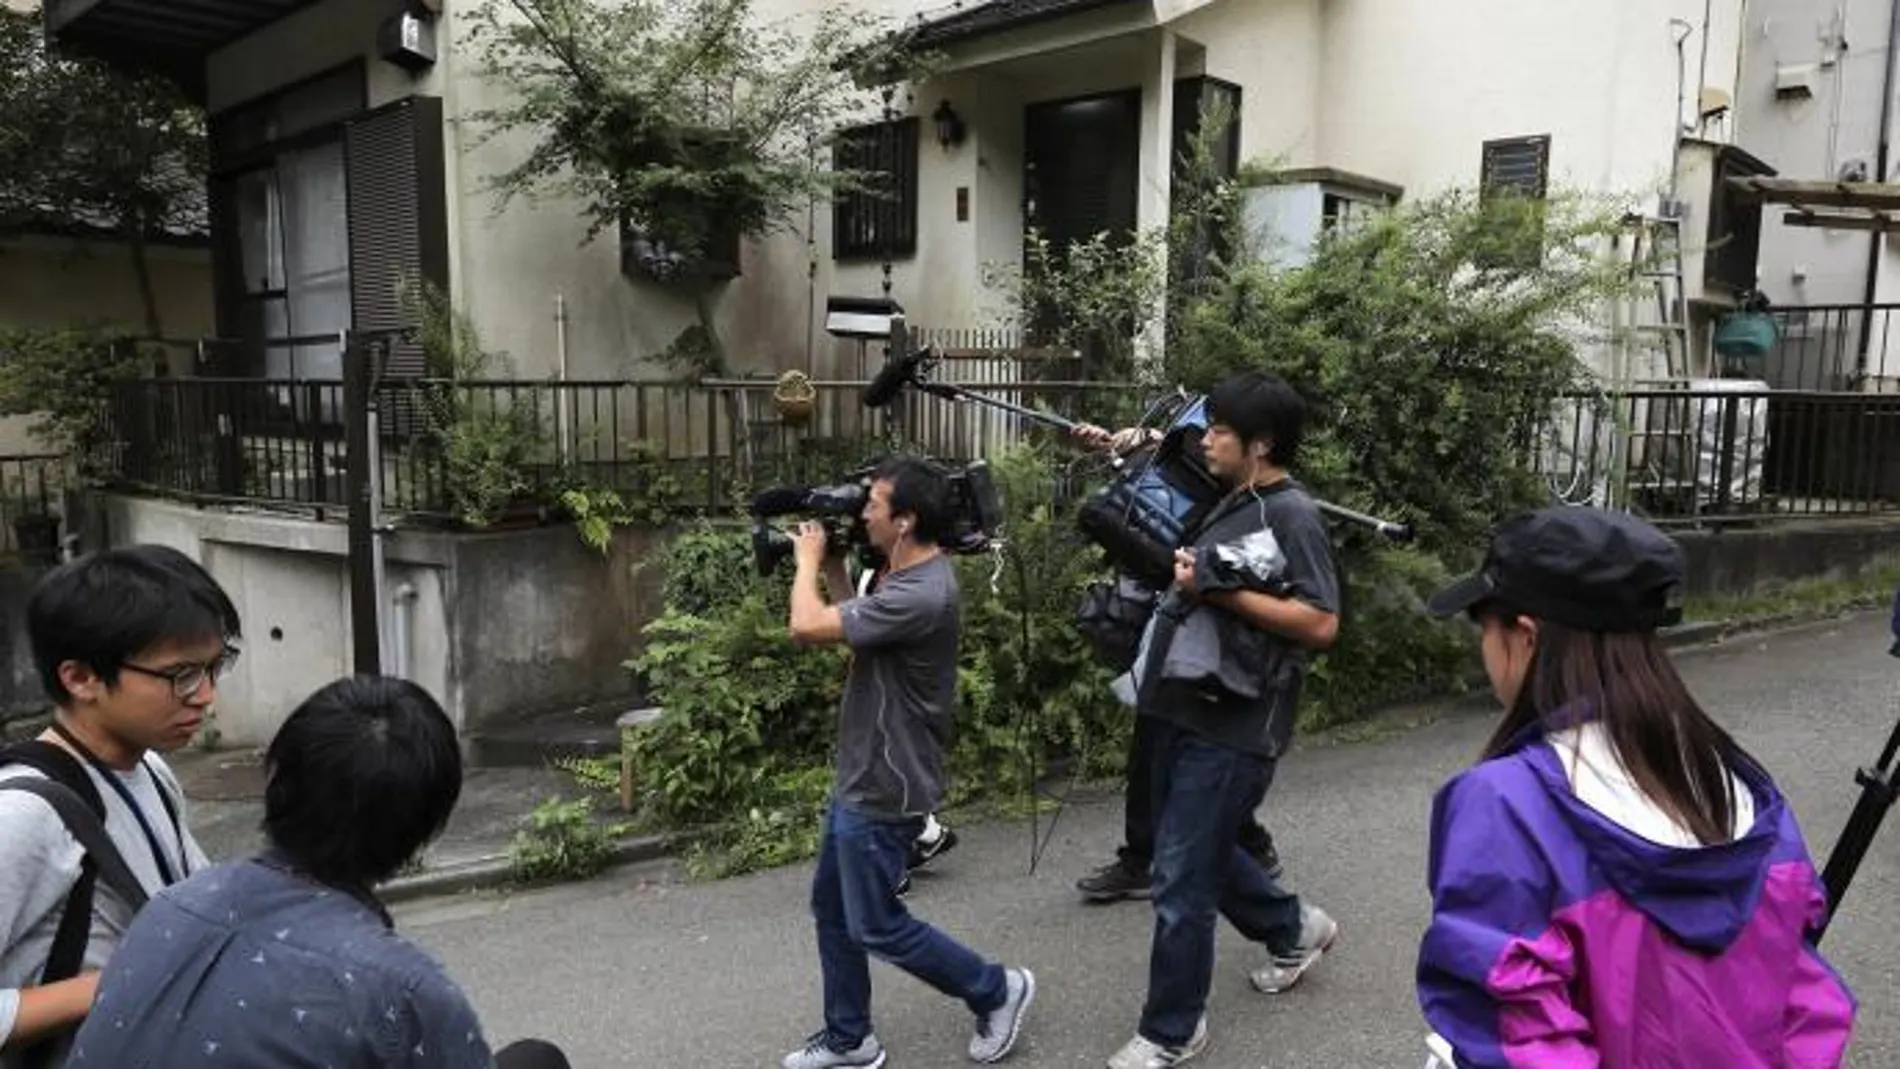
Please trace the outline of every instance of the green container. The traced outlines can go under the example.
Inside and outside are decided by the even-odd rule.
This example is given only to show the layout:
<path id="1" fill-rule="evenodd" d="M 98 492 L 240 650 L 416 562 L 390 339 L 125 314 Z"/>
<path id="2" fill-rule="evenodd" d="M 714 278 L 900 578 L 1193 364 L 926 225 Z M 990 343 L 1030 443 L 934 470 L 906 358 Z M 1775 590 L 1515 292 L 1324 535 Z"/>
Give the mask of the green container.
<path id="1" fill-rule="evenodd" d="M 1764 370 L 1767 355 L 1780 341 L 1780 332 L 1774 317 L 1762 312 L 1737 312 L 1725 316 L 1718 325 L 1713 343 L 1716 353 L 1722 357 L 1725 368 L 1731 372 L 1759 378 Z"/>

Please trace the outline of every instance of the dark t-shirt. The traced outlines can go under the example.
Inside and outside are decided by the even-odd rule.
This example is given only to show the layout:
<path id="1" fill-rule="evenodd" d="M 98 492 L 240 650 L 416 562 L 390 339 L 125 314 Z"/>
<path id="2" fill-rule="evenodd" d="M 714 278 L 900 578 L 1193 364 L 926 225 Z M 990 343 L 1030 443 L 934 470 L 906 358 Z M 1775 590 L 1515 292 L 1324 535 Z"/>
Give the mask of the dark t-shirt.
<path id="1" fill-rule="evenodd" d="M 1250 625 L 1236 616 L 1234 632 L 1244 640 L 1246 649 L 1223 649 L 1222 656 L 1261 660 L 1263 696 L 1255 701 L 1161 682 L 1143 686 L 1139 712 L 1172 722 L 1218 743 L 1266 757 L 1278 757 L 1290 741 L 1306 670 L 1306 650 L 1294 641 Z M 1226 499 L 1197 531 L 1190 545 L 1204 548 L 1237 541 L 1263 528 L 1270 529 L 1285 559 L 1284 577 L 1288 595 L 1335 614 L 1340 600 L 1330 537 L 1316 503 L 1297 483 L 1290 479 L 1258 492 L 1239 492 Z M 1157 673 L 1177 627 L 1168 611 L 1159 614 L 1148 669 Z M 1203 603 L 1189 603 L 1177 589 L 1170 589 L 1163 606 L 1189 612 L 1228 613 L 1226 609 Z"/>
<path id="2" fill-rule="evenodd" d="M 948 557 L 941 556 L 883 576 L 871 594 L 850 599 L 840 606 L 844 636 L 853 654 L 841 704 L 835 788 L 838 801 L 860 814 L 885 819 L 920 817 L 939 808 L 944 787 L 943 751 L 951 741 L 959 649 L 959 593 L 954 568 Z"/>

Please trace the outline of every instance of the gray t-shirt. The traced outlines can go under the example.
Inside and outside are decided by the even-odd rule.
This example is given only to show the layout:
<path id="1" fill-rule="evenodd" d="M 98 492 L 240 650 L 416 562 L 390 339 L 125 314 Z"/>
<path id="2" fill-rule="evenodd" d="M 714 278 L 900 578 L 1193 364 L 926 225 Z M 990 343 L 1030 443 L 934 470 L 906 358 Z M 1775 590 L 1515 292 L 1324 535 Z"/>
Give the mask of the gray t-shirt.
<path id="1" fill-rule="evenodd" d="M 0 932 L 9 933 L 0 952 L 0 1038 L 10 1035 L 16 1020 L 20 988 L 39 984 L 62 915 L 65 900 L 80 874 L 84 851 L 49 804 L 37 796 L 14 790 L 0 791 Z M 210 864 L 187 828 L 184 795 L 170 768 L 155 754 L 147 754 L 138 769 L 112 773 L 128 791 L 153 832 L 173 873 L 198 871 Z M 133 812 L 98 769 L 86 768 L 106 808 L 105 829 L 135 877 L 150 895 L 165 885 L 150 844 Z M 133 908 L 103 880 L 95 886 L 91 936 L 83 958 L 84 970 L 102 968 L 133 920 Z M 43 778 L 37 770 L 10 765 L 0 772 L 0 779 L 19 777 Z M 157 792 L 163 789 L 179 811 L 180 823 L 175 826 Z M 0 1055 L 0 1069 L 17 1064 L 14 1055 Z"/>
<path id="2" fill-rule="evenodd" d="M 959 649 L 959 590 L 951 560 L 942 556 L 884 575 L 870 594 L 849 599 L 840 606 L 844 636 L 853 654 L 841 704 L 835 787 L 836 798 L 851 810 L 872 818 L 901 819 L 923 816 L 939 808 L 945 783 L 943 751 L 951 742 Z"/>
<path id="3" fill-rule="evenodd" d="M 1248 624 L 1236 616 L 1222 657 L 1257 666 L 1264 692 L 1259 700 L 1213 694 L 1164 683 L 1144 687 L 1140 712 L 1178 725 L 1221 744 L 1269 758 L 1279 757 L 1291 740 L 1307 663 L 1306 650 L 1294 641 Z M 1286 594 L 1331 613 L 1339 610 L 1340 598 L 1331 540 L 1317 505 L 1299 484 L 1289 478 L 1261 491 L 1233 493 L 1205 521 L 1190 542 L 1195 548 L 1233 543 L 1263 528 L 1270 529 L 1285 559 Z M 1176 621 L 1189 613 L 1228 613 L 1227 609 L 1186 600 L 1171 588 L 1157 617 L 1150 664 L 1160 664 L 1178 628 Z"/>

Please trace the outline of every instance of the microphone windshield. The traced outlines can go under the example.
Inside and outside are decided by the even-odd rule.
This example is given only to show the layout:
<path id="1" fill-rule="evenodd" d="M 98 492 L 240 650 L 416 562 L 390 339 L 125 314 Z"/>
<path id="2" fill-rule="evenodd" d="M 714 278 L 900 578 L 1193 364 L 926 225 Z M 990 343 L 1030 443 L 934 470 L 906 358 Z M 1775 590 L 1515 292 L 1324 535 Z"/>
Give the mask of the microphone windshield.
<path id="1" fill-rule="evenodd" d="M 933 353 L 933 348 L 925 347 L 911 353 L 900 359 L 889 360 L 870 383 L 861 391 L 861 402 L 865 407 L 874 408 L 886 406 L 900 394 L 904 386 L 914 381 L 916 368 Z"/>

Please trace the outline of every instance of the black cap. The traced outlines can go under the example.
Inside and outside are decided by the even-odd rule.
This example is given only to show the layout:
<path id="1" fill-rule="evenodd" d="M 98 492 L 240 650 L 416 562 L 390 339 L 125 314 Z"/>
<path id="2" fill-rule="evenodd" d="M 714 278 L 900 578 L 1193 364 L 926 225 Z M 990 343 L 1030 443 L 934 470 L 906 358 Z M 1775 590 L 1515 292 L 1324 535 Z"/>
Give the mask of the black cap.
<path id="1" fill-rule="evenodd" d="M 1486 600 L 1498 599 L 1530 616 L 1582 630 L 1620 632 L 1649 630 L 1679 622 L 1685 568 L 1682 547 L 1654 527 L 1627 514 L 1586 507 L 1556 506 L 1520 514 L 1496 528 L 1483 567 L 1432 595 L 1426 606 L 1435 616 L 1452 616 Z"/>

